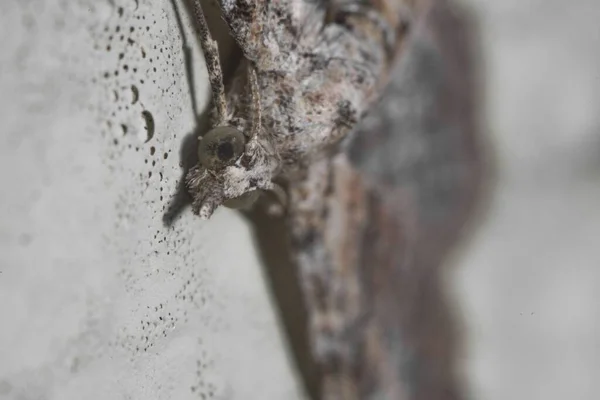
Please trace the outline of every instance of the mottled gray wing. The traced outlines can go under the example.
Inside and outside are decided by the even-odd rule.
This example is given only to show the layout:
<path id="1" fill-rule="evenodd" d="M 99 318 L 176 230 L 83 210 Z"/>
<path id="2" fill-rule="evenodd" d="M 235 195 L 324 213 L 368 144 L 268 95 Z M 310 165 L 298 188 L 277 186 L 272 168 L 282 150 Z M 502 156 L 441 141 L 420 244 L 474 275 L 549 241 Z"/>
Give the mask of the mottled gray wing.
<path id="1" fill-rule="evenodd" d="M 433 400 L 462 398 L 455 368 L 456 325 L 441 283 L 440 267 L 473 210 L 480 179 L 479 152 L 475 136 L 475 80 L 470 42 L 465 21 L 445 3 L 440 2 L 432 9 L 426 27 L 414 41 L 406 58 L 393 73 L 393 78 L 380 103 L 361 124 L 345 153 L 313 165 L 306 180 L 290 188 L 291 200 L 296 206 L 290 216 L 290 228 L 308 313 L 309 343 L 322 377 L 322 399 Z"/>

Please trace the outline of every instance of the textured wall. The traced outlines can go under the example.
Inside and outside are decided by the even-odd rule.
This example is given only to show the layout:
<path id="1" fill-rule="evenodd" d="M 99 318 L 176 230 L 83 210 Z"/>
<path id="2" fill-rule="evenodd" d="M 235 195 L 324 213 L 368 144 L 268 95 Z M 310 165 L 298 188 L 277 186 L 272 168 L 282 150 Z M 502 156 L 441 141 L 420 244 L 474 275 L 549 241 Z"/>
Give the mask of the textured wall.
<path id="1" fill-rule="evenodd" d="M 197 124 L 183 59 L 182 32 L 190 39 L 198 112 L 207 102 L 206 71 L 181 0 L 176 1 L 185 28 L 181 32 L 172 2 L 160 0 L 40 0 L 36 1 L 8 0 L 0 1 L 0 183 L 0 399 L 225 399 L 238 398 L 274 400 L 300 398 L 247 226 L 238 214 L 221 209 L 210 222 L 199 221 L 186 209 L 167 227 L 163 222 L 181 179 L 180 148 Z"/>

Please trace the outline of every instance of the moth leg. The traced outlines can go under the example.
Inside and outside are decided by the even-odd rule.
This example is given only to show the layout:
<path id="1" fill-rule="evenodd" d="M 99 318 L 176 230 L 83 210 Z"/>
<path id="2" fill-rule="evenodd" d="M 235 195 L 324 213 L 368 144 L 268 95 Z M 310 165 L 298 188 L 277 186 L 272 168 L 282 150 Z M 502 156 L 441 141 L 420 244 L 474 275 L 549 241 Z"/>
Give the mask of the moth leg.
<path id="1" fill-rule="evenodd" d="M 270 192 L 274 194 L 279 204 L 286 208 L 287 204 L 287 195 L 285 191 L 280 185 L 273 183 L 273 185 L 271 189 L 270 188 Z"/>
<path id="2" fill-rule="evenodd" d="M 251 125 L 250 140 L 257 140 L 258 135 L 261 129 L 261 119 L 262 111 L 260 101 L 260 91 L 257 78 L 256 72 L 254 66 L 249 66 L 248 75 L 248 80 L 251 97 L 251 107 L 252 105 L 251 114 Z"/>
<path id="3" fill-rule="evenodd" d="M 218 46 L 217 42 L 213 40 L 208 28 L 200 2 L 200 0 L 193 0 L 194 15 L 198 26 L 200 37 L 200 41 L 206 62 L 212 93 L 213 102 L 216 112 L 216 126 L 223 125 L 227 118 L 227 105 L 223 80 L 222 70 L 219 59 Z"/>
<path id="4" fill-rule="evenodd" d="M 262 206 L 266 213 L 271 216 L 278 217 L 283 215 L 287 206 L 288 201 L 288 197 L 284 189 L 280 185 L 273 183 L 272 186 L 263 196 Z"/>

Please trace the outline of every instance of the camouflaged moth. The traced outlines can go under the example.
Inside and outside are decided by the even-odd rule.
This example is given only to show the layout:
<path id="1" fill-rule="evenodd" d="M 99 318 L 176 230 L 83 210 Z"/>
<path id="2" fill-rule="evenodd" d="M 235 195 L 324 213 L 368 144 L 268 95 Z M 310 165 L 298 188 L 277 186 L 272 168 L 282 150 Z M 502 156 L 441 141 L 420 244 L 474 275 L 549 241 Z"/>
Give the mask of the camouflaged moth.
<path id="1" fill-rule="evenodd" d="M 196 0 L 194 7 L 212 90 L 214 110 L 213 128 L 201 140 L 198 151 L 199 163 L 187 175 L 187 185 L 193 197 L 193 211 L 207 219 L 219 205 L 246 205 L 254 201 L 261 191 L 276 191 L 283 200 L 283 191 L 274 181 L 283 181 L 287 187 L 306 178 L 310 166 L 337 152 L 343 141 L 377 98 L 388 79 L 390 69 L 399 54 L 410 24 L 422 1 L 330 1 L 284 0 L 273 1 L 219 0 L 220 9 L 232 35 L 243 52 L 245 60 L 230 91 L 225 93 L 217 46 L 209 32 L 200 3 Z"/>
<path id="2" fill-rule="evenodd" d="M 210 36 L 199 1 L 193 2 L 212 89 L 214 113 L 213 128 L 201 138 L 198 148 L 199 163 L 189 171 L 186 180 L 195 213 L 206 219 L 221 205 L 239 208 L 249 206 L 264 192 L 274 191 L 285 206 L 287 234 L 308 313 L 308 330 L 312 354 L 320 371 L 319 398 L 327 400 L 457 399 L 461 397 L 451 368 L 454 339 L 452 325 L 436 271 L 471 208 L 478 181 L 476 152 L 473 139 L 472 90 L 468 41 L 464 36 L 465 29 L 445 1 L 403 0 L 218 0 L 222 16 L 245 57 L 229 90 L 225 93 L 216 42 Z M 416 67 L 408 75 L 399 62 L 408 52 Z M 408 40 L 423 24 L 420 46 Z"/>

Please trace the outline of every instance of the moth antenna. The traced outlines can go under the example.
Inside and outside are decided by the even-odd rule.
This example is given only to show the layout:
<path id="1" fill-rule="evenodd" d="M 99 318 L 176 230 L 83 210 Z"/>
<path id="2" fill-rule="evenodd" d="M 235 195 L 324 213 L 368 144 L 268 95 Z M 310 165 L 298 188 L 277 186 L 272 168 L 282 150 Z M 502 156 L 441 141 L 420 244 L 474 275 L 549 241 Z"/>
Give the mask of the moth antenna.
<path id="1" fill-rule="evenodd" d="M 220 63 L 217 42 L 213 40 L 208 28 L 202 8 L 199 0 L 193 0 L 194 15 L 199 28 L 201 46 L 205 57 L 212 93 L 213 101 L 217 114 L 217 118 L 216 127 L 225 124 L 227 112 L 227 105 L 223 80 L 222 69 Z"/>
<path id="2" fill-rule="evenodd" d="M 262 111 L 260 101 L 260 94 L 256 72 L 254 67 L 250 65 L 248 73 L 248 80 L 250 88 L 251 96 L 252 109 L 251 124 L 251 129 L 250 140 L 256 139 L 261 129 L 261 121 Z"/>

